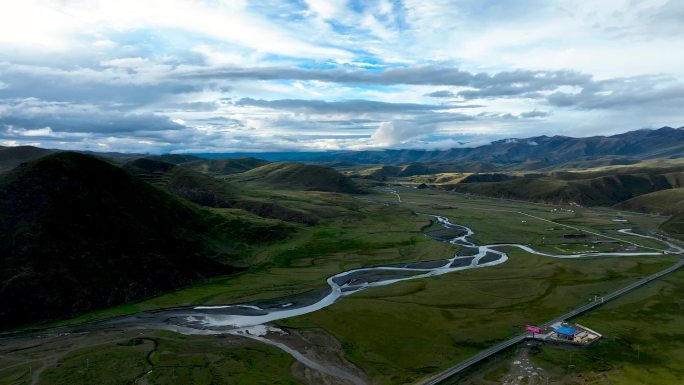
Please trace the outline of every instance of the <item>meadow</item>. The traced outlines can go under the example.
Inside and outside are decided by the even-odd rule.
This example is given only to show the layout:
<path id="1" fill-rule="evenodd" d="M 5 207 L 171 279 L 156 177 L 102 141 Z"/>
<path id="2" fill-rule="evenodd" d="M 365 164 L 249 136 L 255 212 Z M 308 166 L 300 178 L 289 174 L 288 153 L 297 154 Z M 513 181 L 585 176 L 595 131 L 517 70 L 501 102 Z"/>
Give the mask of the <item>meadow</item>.
<path id="1" fill-rule="evenodd" d="M 606 259 L 561 260 L 531 255 L 511 249 L 509 261 L 499 266 L 452 273 L 429 279 L 404 282 L 355 294 L 332 306 L 315 313 L 280 321 L 281 325 L 299 328 L 321 328 L 331 333 L 341 341 L 348 358 L 364 370 L 377 384 L 398 384 L 411 383 L 456 363 L 481 350 L 511 336 L 522 332 L 525 324 L 538 324 L 586 302 L 595 295 L 604 294 L 672 264 L 673 257 L 638 257 Z"/>
<path id="2" fill-rule="evenodd" d="M 236 275 L 215 278 L 140 302 L 86 314 L 61 324 L 172 306 L 237 303 L 282 297 L 325 288 L 325 278 L 337 272 L 364 266 L 449 258 L 462 247 L 433 239 L 424 234 L 434 222 L 428 214 L 441 214 L 476 231 L 472 239 L 481 244 L 515 242 L 554 252 L 610 250 L 648 250 L 647 247 L 663 248 L 661 241 L 623 236 L 615 230 L 628 227 L 645 234 L 656 227 L 664 218 L 605 209 L 551 206 L 474 197 L 458 194 L 397 187 L 403 203 L 395 195 L 385 191 L 354 197 L 334 193 L 275 192 L 296 208 L 316 209 L 323 219 L 315 226 L 301 226 L 289 239 L 264 246 L 250 257 L 253 267 Z M 354 294 L 318 312 L 279 321 L 279 326 L 326 333 L 339 340 L 345 357 L 364 371 L 374 384 L 407 384 L 416 382 L 522 330 L 526 323 L 541 323 L 583 303 L 672 264 L 675 256 L 604 257 L 562 259 L 531 255 L 516 248 L 505 247 L 510 259 L 501 265 L 399 283 Z M 150 383 L 212 382 L 231 383 L 293 383 L 290 370 L 293 360 L 283 352 L 253 343 L 216 350 L 221 338 L 180 335 L 168 332 L 153 332 L 152 337 L 158 345 L 152 361 L 163 363 L 148 378 Z M 93 371 L 105 375 L 114 371 L 127 378 L 144 372 L 151 347 L 145 341 L 128 345 L 110 344 L 104 349 L 73 351 L 61 358 L 59 366 L 44 371 L 40 383 L 67 383 L 76 376 L 84 357 L 91 357 L 93 363 L 103 361 L 101 354 L 132 360 L 130 364 Z M 624 239 L 634 243 L 595 245 L 585 240 L 569 242 L 563 234 L 585 231 L 597 239 Z M 564 365 L 561 354 L 547 348 L 536 358 L 551 368 Z M 26 378 L 27 366 L 14 366 L 6 378 Z M 611 330 L 589 316 L 581 322 L 604 332 Z M 206 350 L 206 358 L 194 353 Z M 175 368 L 170 375 L 164 367 Z"/>
<path id="3" fill-rule="evenodd" d="M 186 336 L 166 331 L 126 332 L 117 331 L 85 336 L 72 336 L 65 340 L 58 340 L 3 354 L 0 358 L 0 385 L 32 385 L 32 376 L 39 374 L 40 384 L 51 385 L 94 384 L 110 385 L 139 383 L 158 384 L 272 384 L 289 385 L 302 384 L 289 373 L 294 359 L 278 349 L 245 339 L 219 338 L 208 336 Z"/>
<path id="4" fill-rule="evenodd" d="M 573 365 L 571 379 L 580 375 L 587 379 L 588 383 L 624 385 L 651 384 L 680 384 L 684 376 L 684 314 L 682 309 L 684 305 L 681 294 L 684 289 L 684 271 L 678 271 L 635 292 L 629 294 L 595 311 L 576 319 L 579 323 L 592 326 L 604 334 L 604 339 L 597 344 L 585 350 L 566 350 L 552 346 L 544 346 L 534 358 L 536 362 L 561 379 L 566 376 L 568 365 Z"/>

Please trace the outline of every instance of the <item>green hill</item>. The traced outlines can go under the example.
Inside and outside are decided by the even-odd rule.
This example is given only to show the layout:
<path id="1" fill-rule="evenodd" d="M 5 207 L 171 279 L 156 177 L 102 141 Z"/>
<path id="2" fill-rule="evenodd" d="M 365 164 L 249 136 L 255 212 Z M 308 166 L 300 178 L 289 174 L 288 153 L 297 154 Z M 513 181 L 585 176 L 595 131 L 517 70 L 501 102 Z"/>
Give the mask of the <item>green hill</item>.
<path id="1" fill-rule="evenodd" d="M 565 179 L 549 176 L 519 177 L 514 179 L 496 182 L 462 183 L 453 186 L 453 191 L 511 199 L 548 202 L 553 203 L 575 203 L 590 206 L 595 205 L 611 206 L 634 197 L 652 192 L 684 185 L 684 175 L 680 173 L 652 174 L 644 173 L 637 173 L 633 174 L 617 174 L 585 179 Z"/>
<path id="2" fill-rule="evenodd" d="M 620 209 L 647 213 L 652 213 L 670 215 L 684 213 L 684 188 L 672 188 L 638 196 L 618 204 L 614 207 Z"/>
<path id="3" fill-rule="evenodd" d="M 469 175 L 462 179 L 459 183 L 477 183 L 496 182 L 500 182 L 512 180 L 516 180 L 516 177 L 507 174 L 497 173 L 483 173 L 481 174 L 475 174 Z"/>
<path id="4" fill-rule="evenodd" d="M 300 223 L 309 225 L 317 223 L 318 219 L 315 215 L 304 211 L 285 207 L 275 202 L 266 201 L 246 196 L 245 192 L 225 180 L 221 179 L 166 162 L 148 158 L 140 158 L 125 164 L 124 168 L 146 181 L 160 187 L 194 203 L 204 206 L 218 208 L 238 208 L 262 217 Z"/>
<path id="5" fill-rule="evenodd" d="M 125 169 L 146 181 L 168 190 L 194 203 L 204 206 L 221 208 L 226 207 L 232 207 L 232 203 L 241 192 L 227 182 L 177 165 L 147 158 L 141 158 L 124 164 Z"/>
<path id="6" fill-rule="evenodd" d="M 661 225 L 661 229 L 673 236 L 681 240 L 684 240 L 684 213 L 680 213 L 673 216 L 667 221 Z"/>
<path id="7" fill-rule="evenodd" d="M 471 172 L 480 172 L 484 173 L 493 171 L 498 168 L 483 162 L 454 162 L 452 163 L 411 163 L 403 165 L 378 165 L 354 169 L 353 173 L 360 178 L 384 181 L 390 178 L 395 178 L 441 174 Z"/>
<path id="8" fill-rule="evenodd" d="M 19 166 L 0 177 L 0 329 L 27 323 L 72 316 L 84 311 L 114 305 L 149 296 L 188 284 L 205 277 L 233 272 L 250 243 L 282 238 L 284 229 L 255 226 L 245 221 L 229 220 L 201 209 L 145 182 L 118 167 L 93 157 L 76 153 L 64 152 L 50 155 Z"/>
<path id="9" fill-rule="evenodd" d="M 402 167 L 398 166 L 385 165 L 381 166 L 375 166 L 368 168 L 360 170 L 355 174 L 359 177 L 363 178 L 381 181 L 385 180 L 389 177 L 396 177 L 402 171 Z"/>
<path id="10" fill-rule="evenodd" d="M 245 172 L 234 176 L 234 181 L 242 183 L 247 183 L 279 189 L 287 189 L 311 191 L 319 191 L 345 193 L 363 193 L 364 191 L 348 177 L 329 167 L 324 166 L 290 162 L 284 162 L 280 163 L 271 163 Z"/>
<path id="11" fill-rule="evenodd" d="M 29 161 L 51 153 L 54 151 L 31 146 L 17 146 L 15 147 L 0 147 L 0 173 L 11 170 L 23 162 Z"/>
<path id="12" fill-rule="evenodd" d="M 243 172 L 268 164 L 268 161 L 251 157 L 232 158 L 210 159 L 202 158 L 190 155 L 169 154 L 150 158 L 166 162 L 176 164 L 192 170 L 212 175 L 219 176 L 234 174 Z"/>
<path id="13" fill-rule="evenodd" d="M 671 218 L 661 225 L 661 229 L 675 237 L 684 240 L 684 188 L 673 188 L 642 195 L 620 203 L 615 206 L 618 209 L 665 215 L 672 215 Z"/>

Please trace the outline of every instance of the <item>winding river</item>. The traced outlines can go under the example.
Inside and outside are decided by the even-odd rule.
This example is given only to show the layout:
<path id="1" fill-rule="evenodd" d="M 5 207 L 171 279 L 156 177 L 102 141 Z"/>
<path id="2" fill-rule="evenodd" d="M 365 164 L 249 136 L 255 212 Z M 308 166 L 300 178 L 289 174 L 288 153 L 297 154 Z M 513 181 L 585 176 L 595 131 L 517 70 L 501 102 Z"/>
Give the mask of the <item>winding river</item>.
<path id="1" fill-rule="evenodd" d="M 429 215 L 441 228 L 442 237 L 432 237 L 445 242 L 463 246 L 452 258 L 429 261 L 359 268 L 341 272 L 327 278 L 327 289 L 317 290 L 286 298 L 227 305 L 182 307 L 150 311 L 55 329 L 78 330 L 90 330 L 112 327 L 136 327 L 168 329 L 187 334 L 204 334 L 239 333 L 274 321 L 311 313 L 327 307 L 345 297 L 369 288 L 388 285 L 403 281 L 419 279 L 470 269 L 490 267 L 504 263 L 508 260 L 508 255 L 500 249 L 508 247 L 515 247 L 530 253 L 547 257 L 560 258 L 575 258 L 605 256 L 610 257 L 656 255 L 682 252 L 681 248 L 665 240 L 632 232 L 628 229 L 619 230 L 624 235 L 656 239 L 667 244 L 670 249 L 666 251 L 602 252 L 589 252 L 573 254 L 554 254 L 536 250 L 526 245 L 512 243 L 483 245 L 477 245 L 471 238 L 475 233 L 467 226 L 453 223 L 445 216 Z M 398 193 L 393 192 L 401 203 Z"/>
<path id="2" fill-rule="evenodd" d="M 163 329 L 186 334 L 231 334 L 240 335 L 275 346 L 287 352 L 304 365 L 332 376 L 345 379 L 357 385 L 365 384 L 362 379 L 339 368 L 319 363 L 294 349 L 272 338 L 266 337 L 270 333 L 283 332 L 266 324 L 274 321 L 311 313 L 327 307 L 345 297 L 369 288 L 388 285 L 398 282 L 435 276 L 465 270 L 500 265 L 508 260 L 508 255 L 500 249 L 514 247 L 536 255 L 557 258 L 575 258 L 604 256 L 608 257 L 658 255 L 683 252 L 682 248 L 666 240 L 633 232 L 629 229 L 618 230 L 623 235 L 655 239 L 668 245 L 670 250 L 623 252 L 589 252 L 573 254 L 554 254 L 536 250 L 526 245 L 512 243 L 502 244 L 478 245 L 471 239 L 474 233 L 469 227 L 453 223 L 445 216 L 429 215 L 441 228 L 439 236 L 427 233 L 437 240 L 463 246 L 457 253 L 448 259 L 360 268 L 344 271 L 327 278 L 327 288 L 286 298 L 228 305 L 183 307 L 149 311 L 71 326 L 56 328 L 37 333 L 59 333 L 126 328 Z M 395 191 L 389 191 L 397 196 L 400 204 L 402 197 Z"/>
<path id="3" fill-rule="evenodd" d="M 448 259 L 411 263 L 359 268 L 341 272 L 326 279 L 328 289 L 317 293 L 308 293 L 288 298 L 250 303 L 214 306 L 197 306 L 190 308 L 172 309 L 146 313 L 134 317 L 147 317 L 156 319 L 163 327 L 190 334 L 201 334 L 224 333 L 265 324 L 274 321 L 315 312 L 331 305 L 344 297 L 369 288 L 388 285 L 398 282 L 423 278 L 445 274 L 457 271 L 494 266 L 508 261 L 508 255 L 500 248 L 515 247 L 536 255 L 557 258 L 577 258 L 603 256 L 608 257 L 661 255 L 669 252 L 638 251 L 632 252 L 589 252 L 573 254 L 554 254 L 536 250 L 526 245 L 512 243 L 484 245 L 477 245 L 470 239 L 474 233 L 469 227 L 452 223 L 447 217 L 430 215 L 452 236 L 448 238 L 436 238 L 443 241 L 464 246 L 460 251 Z M 620 232 L 625 235 L 642 236 L 626 229 Z"/>

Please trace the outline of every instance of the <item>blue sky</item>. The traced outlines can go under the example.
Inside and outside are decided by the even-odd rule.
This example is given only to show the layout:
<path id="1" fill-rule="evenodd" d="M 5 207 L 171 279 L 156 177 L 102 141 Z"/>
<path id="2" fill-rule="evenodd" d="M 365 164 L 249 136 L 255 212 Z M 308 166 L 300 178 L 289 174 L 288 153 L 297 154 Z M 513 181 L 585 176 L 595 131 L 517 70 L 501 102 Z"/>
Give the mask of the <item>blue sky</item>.
<path id="1" fill-rule="evenodd" d="M 404 148 L 443 148 L 480 145 L 499 138 L 550 135 L 586 136 L 612 134 L 640 128 L 684 125 L 684 2 L 619 0 L 587 1 L 307 0 L 278 1 L 272 0 L 26 0 L 0 3 L 0 145 L 30 144 L 54 148 L 136 152 L 207 152 L 321 150 Z"/>

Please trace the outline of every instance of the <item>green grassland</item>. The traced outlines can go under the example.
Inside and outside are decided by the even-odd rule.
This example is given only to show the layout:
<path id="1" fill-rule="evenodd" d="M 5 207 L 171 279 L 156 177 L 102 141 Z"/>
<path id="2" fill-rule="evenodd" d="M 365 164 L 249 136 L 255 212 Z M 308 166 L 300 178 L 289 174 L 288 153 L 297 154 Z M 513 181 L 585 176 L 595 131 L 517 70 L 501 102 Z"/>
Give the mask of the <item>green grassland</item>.
<path id="1" fill-rule="evenodd" d="M 288 354 L 272 347 L 253 342 L 247 339 L 209 337 L 205 336 L 185 336 L 171 332 L 160 331 L 152 332 L 101 333 L 85 340 L 75 335 L 59 345 L 47 345 L 52 348 L 31 347 L 7 354 L 0 358 L 0 385 L 19 385 L 30 384 L 33 372 L 40 370 L 44 363 L 48 363 L 40 377 L 40 385 L 100 384 L 109 385 L 140 383 L 165 384 L 276 384 L 289 385 L 300 384 L 290 373 L 289 367 L 294 361 Z M 23 364 L 15 364 L 27 360 L 31 360 Z"/>
<path id="2" fill-rule="evenodd" d="M 542 322 L 581 304 L 594 295 L 606 293 L 673 263 L 674 257 L 669 256 L 567 260 L 529 255 L 516 249 L 508 249 L 511 259 L 503 265 L 484 269 L 452 273 L 434 278 L 400 283 L 359 293 L 319 312 L 279 322 L 289 327 L 324 328 L 341 340 L 348 358 L 366 371 L 375 383 L 412 383 L 520 331 L 524 324 Z M 592 232 L 621 227 L 610 220 L 619 215 L 609 210 L 588 210 L 577 208 L 553 211 L 551 207 L 518 202 L 503 202 L 432 191 L 426 192 L 409 189 L 399 189 L 404 205 L 423 212 L 437 212 L 450 217 L 454 223 L 465 223 L 476 232 L 475 239 L 487 243 L 516 241 L 542 247 L 554 242 L 565 242 L 557 231 L 549 232 L 550 223 L 523 216 L 518 211 L 549 219 L 571 222 L 572 226 Z M 635 214 L 629 221 L 636 229 L 646 231 L 663 219 Z M 631 241 L 647 246 L 664 247 L 659 242 L 631 237 Z M 388 194 L 384 197 L 373 197 L 388 202 L 397 202 L 397 197 Z M 579 245 L 562 251 L 593 251 Z"/>
<path id="3" fill-rule="evenodd" d="M 568 365 L 574 365 L 575 374 L 569 378 L 583 377 L 587 383 L 594 384 L 632 385 L 643 384 L 680 384 L 684 375 L 684 314 L 682 310 L 684 303 L 680 295 L 684 289 L 684 271 L 678 271 L 665 278 L 627 295 L 577 320 L 581 324 L 588 325 L 604 334 L 603 340 L 587 349 L 575 349 L 569 350 L 552 346 L 543 346 L 540 353 L 535 356 L 535 361 L 560 379 L 565 378 Z"/>
<path id="4" fill-rule="evenodd" d="M 325 278 L 338 272 L 358 267 L 400 262 L 432 260 L 448 257 L 458 250 L 458 246 L 436 241 L 423 235 L 423 227 L 430 224 L 430 217 L 411 213 L 437 213 L 448 216 L 456 223 L 468 224 L 476 233 L 473 240 L 483 243 L 519 242 L 529 244 L 541 250 L 564 253 L 600 250 L 585 247 L 583 243 L 570 243 L 562 237 L 567 231 L 550 223 L 522 216 L 517 210 L 550 220 L 574 220 L 571 225 L 593 231 L 599 226 L 625 227 L 622 223 L 616 225 L 605 215 L 616 214 L 610 210 L 602 211 L 573 208 L 574 212 L 564 211 L 552 211 L 555 207 L 466 196 L 438 191 L 423 191 L 412 189 L 400 189 L 405 204 L 399 206 L 394 195 L 382 192 L 362 197 L 373 201 L 392 203 L 387 206 L 371 203 L 345 195 L 332 193 L 281 191 L 271 193 L 288 206 L 315 212 L 326 219 L 314 227 L 301 226 L 297 234 L 286 240 L 274 243 L 256 251 L 245 264 L 254 266 L 247 271 L 231 276 L 214 278 L 140 302 L 88 313 L 60 324 L 91 320 L 113 315 L 128 314 L 138 311 L 193 304 L 222 304 L 275 298 L 326 287 Z M 657 226 L 661 218 L 637 214 L 630 220 L 638 229 Z M 658 241 L 623 236 L 627 239 L 649 246 L 663 247 Z M 225 215 L 250 215 L 239 210 L 224 210 Z"/>
<path id="5" fill-rule="evenodd" d="M 402 207 L 369 204 L 345 195 L 314 192 L 277 192 L 281 200 L 292 206 L 318 211 L 321 216 L 329 216 L 316 226 L 300 226 L 297 233 L 285 240 L 266 245 L 252 254 L 245 262 L 253 267 L 243 272 L 229 276 L 212 278 L 196 284 L 139 302 L 87 313 L 76 318 L 56 323 L 64 324 L 98 319 L 109 316 L 134 313 L 138 311 L 193 304 L 220 304 L 276 298 L 327 287 L 325 278 L 338 272 L 364 266 L 439 259 L 450 256 L 458 250 L 459 246 L 436 241 L 424 235 L 421 229 L 430 224 L 430 217 L 412 214 L 410 210 Z M 251 215 L 238 210 L 222 209 L 221 214 L 239 217 Z"/>
<path id="6" fill-rule="evenodd" d="M 425 191 L 408 188 L 398 188 L 404 206 L 423 213 L 435 213 L 449 217 L 453 222 L 465 224 L 475 232 L 473 239 L 480 244 L 505 243 L 524 243 L 543 249 L 544 245 L 567 243 L 564 234 L 588 231 L 612 238 L 597 237 L 597 239 L 611 240 L 613 238 L 625 239 L 646 247 L 665 248 L 662 242 L 618 234 L 616 230 L 629 227 L 636 232 L 645 234 L 659 225 L 665 218 L 635 213 L 622 213 L 607 209 L 535 204 L 520 201 L 500 200 L 434 190 Z M 396 204 L 398 198 L 388 194 L 377 199 Z M 552 223 L 528 216 L 524 214 L 556 222 Z M 613 219 L 625 219 L 629 222 L 614 222 Z"/>
<path id="7" fill-rule="evenodd" d="M 268 245 L 257 251 L 246 262 L 254 267 L 246 271 L 232 276 L 214 278 L 140 302 L 88 313 L 60 324 L 97 319 L 109 316 L 174 306 L 201 304 L 222 304 L 275 298 L 326 287 L 325 278 L 338 272 L 358 267 L 401 262 L 432 260 L 451 257 L 460 247 L 431 239 L 423 234 L 423 228 L 430 224 L 431 217 L 414 213 L 433 213 L 447 216 L 457 223 L 466 224 L 476 232 L 474 240 L 482 244 L 510 242 L 529 244 L 541 250 L 564 253 L 601 250 L 579 243 L 569 243 L 562 235 L 569 232 L 556 225 L 521 215 L 518 210 L 549 220 L 564 221 L 574 220 L 572 226 L 596 232 L 599 226 L 625 227 L 610 221 L 609 215 L 617 215 L 611 210 L 602 211 L 572 208 L 573 211 L 551 211 L 558 207 L 474 197 L 437 191 L 423 191 L 412 189 L 400 189 L 404 204 L 398 206 L 396 196 L 383 192 L 378 192 L 360 199 L 340 194 L 313 192 L 280 191 L 271 193 L 289 206 L 312 211 L 327 218 L 314 227 L 300 226 L 298 232 L 288 239 Z M 630 220 L 637 231 L 657 226 L 661 218 L 631 213 Z M 650 246 L 663 247 L 658 241 L 623 236 L 631 241 Z M 225 215 L 250 215 L 239 210 L 224 210 Z M 389 204 L 368 203 L 365 199 Z"/>
<path id="8" fill-rule="evenodd" d="M 349 359 L 364 370 L 377 384 L 396 384 L 413 383 L 521 331 L 526 323 L 541 323 L 585 302 L 595 295 L 601 295 L 663 268 L 673 263 L 675 257 L 640 257 L 607 259 L 563 260 L 534 256 L 515 250 L 509 250 L 510 261 L 494 267 L 452 273 L 433 278 L 399 283 L 358 293 L 332 306 L 315 313 L 280 321 L 284 326 L 306 328 L 322 328 L 330 332 L 340 340 Z"/>
<path id="9" fill-rule="evenodd" d="M 289 238 L 256 249 L 247 262 L 254 267 L 235 275 L 214 278 L 143 301 L 87 314 L 61 323 L 70 323 L 158 308 L 194 304 L 222 304 L 276 298 L 326 287 L 324 278 L 341 271 L 363 266 L 447 258 L 459 250 L 459 246 L 437 241 L 423 234 L 432 222 L 428 214 L 444 215 L 473 229 L 477 243 L 523 243 L 539 249 L 560 252 L 597 251 L 584 242 L 572 243 L 562 237 L 564 233 L 583 231 L 619 238 L 616 229 L 629 227 L 644 234 L 657 227 L 665 218 L 635 213 L 623 213 L 608 209 L 590 209 L 533 204 L 525 202 L 497 200 L 440 191 L 398 188 L 403 204 L 391 193 L 379 191 L 357 197 L 341 194 L 284 190 L 268 193 L 293 208 L 315 212 L 323 219 L 315 226 L 299 226 Z M 586 302 L 591 297 L 611 291 L 672 264 L 676 258 L 668 255 L 612 258 L 560 259 L 532 255 L 508 246 L 509 261 L 497 266 L 454 273 L 370 289 L 345 298 L 332 306 L 315 313 L 279 321 L 285 327 L 322 329 L 340 340 L 347 358 L 362 369 L 375 384 L 413 383 L 520 331 L 525 323 L 541 323 Z M 155 369 L 148 379 L 154 383 L 278 383 L 292 383 L 288 370 L 292 361 L 287 355 L 262 346 L 229 350 L 224 354 L 214 353 L 207 338 L 201 343 L 194 337 L 168 337 L 169 341 L 157 342 L 172 354 L 154 356 L 168 367 L 191 367 L 200 369 L 172 369 L 171 374 Z M 71 371 L 67 355 L 63 364 L 42 376 L 46 383 L 65 383 L 79 372 L 75 367 Z M 126 369 L 102 368 L 102 373 L 113 370 L 140 374 L 139 365 L 144 348 L 132 346 L 129 351 L 132 362 Z M 664 248 L 659 241 L 623 236 L 627 240 L 646 247 Z M 252 215 L 235 209 L 220 209 L 218 213 L 235 216 Z M 224 367 L 245 371 L 242 377 L 227 377 Z M 622 243 L 605 247 L 624 249 L 637 246 Z M 127 350 L 115 345 L 110 354 L 116 356 Z M 205 359 L 191 353 L 201 350 L 209 352 Z M 627 219 L 629 224 L 613 222 L 614 218 Z M 604 331 L 588 319 L 588 325 Z M 186 345 L 188 354 L 182 354 Z"/>

